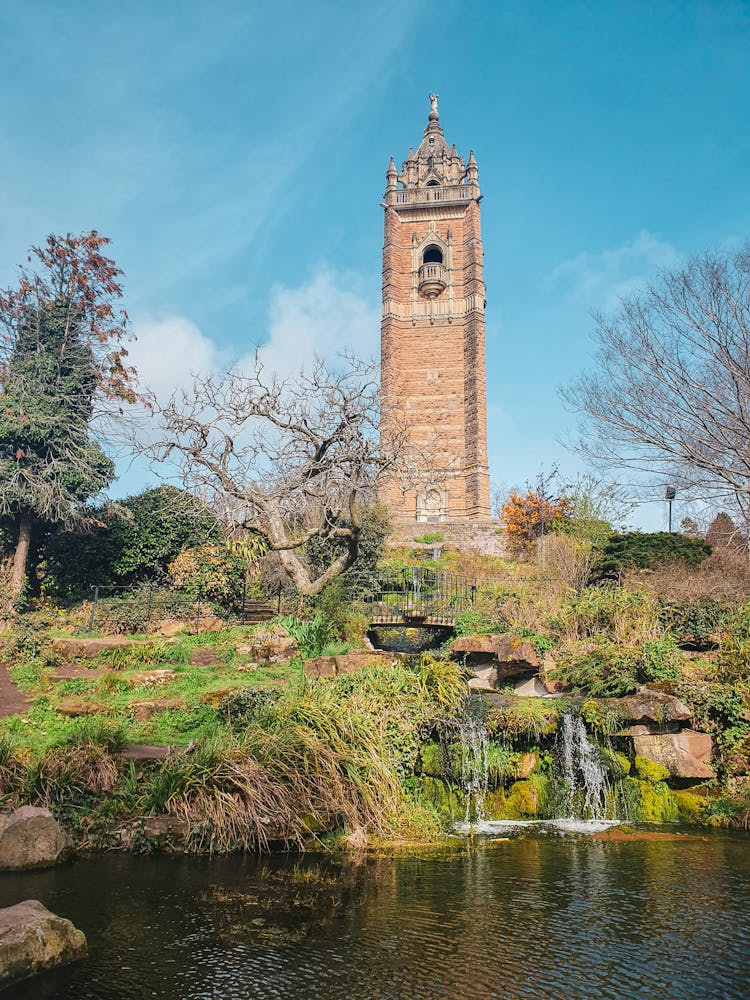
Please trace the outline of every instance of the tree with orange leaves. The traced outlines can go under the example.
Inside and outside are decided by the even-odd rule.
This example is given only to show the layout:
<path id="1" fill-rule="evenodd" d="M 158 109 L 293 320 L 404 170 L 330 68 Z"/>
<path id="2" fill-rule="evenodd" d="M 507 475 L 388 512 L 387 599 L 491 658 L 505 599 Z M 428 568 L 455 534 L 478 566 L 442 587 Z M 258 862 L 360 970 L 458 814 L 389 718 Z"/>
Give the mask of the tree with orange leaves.
<path id="1" fill-rule="evenodd" d="M 117 306 L 122 293 L 119 281 L 122 272 L 102 251 L 109 241 L 93 231 L 76 236 L 49 236 L 44 246 L 31 248 L 27 261 L 35 267 L 21 267 L 18 286 L 0 293 L 0 512 L 16 539 L 10 563 L 10 597 L 15 600 L 24 592 L 34 531 L 52 524 L 80 525 L 85 518 L 83 504 L 106 488 L 114 477 L 114 466 L 93 434 L 95 422 L 116 402 L 135 402 L 134 371 L 126 365 L 126 313 Z"/>
<path id="2" fill-rule="evenodd" d="M 554 523 L 568 519 L 570 515 L 570 502 L 565 497 L 547 498 L 541 491 L 529 490 L 524 494 L 512 490 L 501 509 L 501 519 L 507 541 L 512 552 L 519 555 L 527 551 L 533 541 L 551 529 Z"/>

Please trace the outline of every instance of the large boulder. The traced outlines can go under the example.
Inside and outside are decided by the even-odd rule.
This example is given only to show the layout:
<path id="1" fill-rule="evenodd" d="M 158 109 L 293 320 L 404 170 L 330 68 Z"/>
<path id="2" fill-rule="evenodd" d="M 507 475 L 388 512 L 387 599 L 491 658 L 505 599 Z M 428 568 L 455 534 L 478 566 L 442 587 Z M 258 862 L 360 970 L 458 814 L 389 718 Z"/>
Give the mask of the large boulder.
<path id="1" fill-rule="evenodd" d="M 333 677 L 356 672 L 366 667 L 375 666 L 394 666 L 398 661 L 398 657 L 385 654 L 380 654 L 367 651 L 310 659 L 304 662 L 304 672 L 307 677 Z"/>
<path id="2" fill-rule="evenodd" d="M 28 900 L 0 910 L 0 987 L 83 957 L 88 950 L 85 935 L 69 921 L 50 912 L 38 900 Z"/>
<path id="3" fill-rule="evenodd" d="M 89 701 L 79 698 L 64 698 L 55 707 L 56 711 L 60 714 L 67 717 L 73 718 L 90 715 L 104 714 L 111 710 L 104 702 Z"/>
<path id="4" fill-rule="evenodd" d="M 262 663 L 278 663 L 293 659 L 299 652 L 299 648 L 295 639 L 277 626 L 260 627 L 249 642 L 236 646 L 237 655 L 248 656 L 253 660 Z"/>
<path id="5" fill-rule="evenodd" d="M 454 653 L 464 654 L 468 657 L 482 657 L 486 659 L 494 659 L 496 655 L 498 643 L 502 636 L 493 634 L 491 635 L 479 635 L 463 636 L 455 639 L 451 645 L 451 651 Z"/>
<path id="6" fill-rule="evenodd" d="M 57 822 L 49 810 L 30 806 L 24 806 L 11 812 L 0 813 L 0 870 L 22 870 L 52 866 L 68 857 L 72 852 L 73 846 L 69 836 Z"/>
<path id="7" fill-rule="evenodd" d="M 473 690 L 488 691 L 492 691 L 496 690 L 497 671 L 494 665 L 478 666 L 472 670 L 473 675 L 468 682 L 468 687 Z"/>
<path id="8" fill-rule="evenodd" d="M 687 730 L 676 733 L 646 734 L 632 737 L 636 754 L 662 765 L 669 773 L 670 777 L 682 779 L 701 780 L 715 777 L 715 773 L 708 763 L 712 752 L 712 739 L 708 734 Z"/>
<path id="9" fill-rule="evenodd" d="M 159 697 L 151 699 L 141 699 L 130 702 L 127 707 L 129 711 L 133 713 L 135 717 L 139 722 L 143 722 L 147 721 L 156 715 L 167 710 L 174 711 L 188 710 L 188 704 L 185 699 L 178 697 Z"/>
<path id="10" fill-rule="evenodd" d="M 555 695 L 550 692 L 538 675 L 517 680 L 514 687 L 514 693 L 520 697 L 528 697 L 551 698 Z"/>
<path id="11" fill-rule="evenodd" d="M 498 683 L 510 678 L 521 677 L 537 673 L 542 663 L 532 644 L 527 639 L 511 634 L 491 634 L 460 637 L 451 644 L 451 651 L 455 654 L 461 654 L 468 665 L 478 665 L 490 662 L 496 665 Z"/>
<path id="12" fill-rule="evenodd" d="M 143 643 L 124 637 L 118 637 L 88 638 L 69 638 L 57 637 L 52 639 L 51 644 L 53 649 L 63 657 L 71 659 L 87 658 L 91 659 L 106 651 L 111 650 L 128 648 Z"/>
<path id="13" fill-rule="evenodd" d="M 526 639 L 513 635 L 505 635 L 500 638 L 497 648 L 496 655 L 498 662 L 498 680 L 537 673 L 542 663 L 533 645 Z"/>
<path id="14" fill-rule="evenodd" d="M 644 726 L 647 732 L 660 733 L 677 730 L 692 719 L 692 711 L 687 705 L 675 696 L 642 687 L 637 693 L 619 698 L 593 699 L 603 717 L 610 717 L 619 721 L 621 728 L 617 735 L 642 735 Z"/>

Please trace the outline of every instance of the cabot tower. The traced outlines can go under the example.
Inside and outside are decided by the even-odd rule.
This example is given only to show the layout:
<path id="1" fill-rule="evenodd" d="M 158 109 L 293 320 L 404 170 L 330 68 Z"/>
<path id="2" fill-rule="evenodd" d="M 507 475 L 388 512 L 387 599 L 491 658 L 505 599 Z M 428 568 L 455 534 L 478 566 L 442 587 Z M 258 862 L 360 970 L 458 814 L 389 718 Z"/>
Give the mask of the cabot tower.
<path id="1" fill-rule="evenodd" d="M 477 164 L 472 151 L 467 162 L 446 141 L 439 119 L 437 95 L 431 94 L 428 122 L 415 154 L 411 148 L 399 174 L 392 157 L 386 175 L 381 344 L 383 421 L 403 419 L 416 454 L 418 471 L 406 492 L 394 478 L 381 484 L 380 495 L 397 521 L 436 522 L 488 521 L 490 508 L 487 451 L 483 253 L 480 229 L 480 193 Z"/>

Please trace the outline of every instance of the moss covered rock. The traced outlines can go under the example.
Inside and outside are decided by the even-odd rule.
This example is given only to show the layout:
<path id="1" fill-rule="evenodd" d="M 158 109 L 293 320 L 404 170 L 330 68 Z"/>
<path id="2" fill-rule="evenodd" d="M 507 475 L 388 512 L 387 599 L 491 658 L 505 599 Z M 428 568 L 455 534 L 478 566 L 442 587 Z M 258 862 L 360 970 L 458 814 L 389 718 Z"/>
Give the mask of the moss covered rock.
<path id="1" fill-rule="evenodd" d="M 546 780 L 543 775 L 536 774 L 530 778 L 514 782 L 509 790 L 499 789 L 489 794 L 485 800 L 485 814 L 492 819 L 525 819 L 537 817 L 543 800 Z"/>
<path id="2" fill-rule="evenodd" d="M 419 779 L 418 788 L 418 795 L 421 802 L 433 809 L 444 823 L 452 823 L 463 817 L 465 810 L 465 804 L 464 797 L 457 792 L 454 788 L 438 778 L 425 775 Z"/>
<path id="3" fill-rule="evenodd" d="M 679 816 L 679 811 L 675 793 L 663 782 L 655 782 L 633 778 L 626 778 L 626 782 L 630 785 L 631 799 L 635 806 L 635 813 L 634 820 L 638 822 L 658 824 L 678 822 Z"/>
<path id="4" fill-rule="evenodd" d="M 708 801 L 706 797 L 691 790 L 678 790 L 673 793 L 677 805 L 680 822 L 691 824 L 700 824 L 704 822 L 706 809 L 708 805 Z"/>
<path id="5" fill-rule="evenodd" d="M 643 781 L 653 783 L 653 784 L 665 781 L 669 776 L 669 770 L 661 764 L 646 757 L 637 755 L 634 762 L 636 774 Z"/>

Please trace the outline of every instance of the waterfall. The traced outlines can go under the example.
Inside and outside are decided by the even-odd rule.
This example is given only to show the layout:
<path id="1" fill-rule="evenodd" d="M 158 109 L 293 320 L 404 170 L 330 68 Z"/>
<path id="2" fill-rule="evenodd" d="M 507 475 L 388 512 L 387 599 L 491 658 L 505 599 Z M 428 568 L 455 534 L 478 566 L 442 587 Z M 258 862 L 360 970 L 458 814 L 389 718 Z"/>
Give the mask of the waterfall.
<path id="1" fill-rule="evenodd" d="M 479 825 L 484 819 L 484 803 L 488 788 L 488 751 L 489 739 L 486 727 L 482 719 L 468 716 L 458 723 L 461 759 L 461 784 L 466 796 L 465 825 Z"/>
<path id="2" fill-rule="evenodd" d="M 588 737 L 583 719 L 570 713 L 564 713 L 556 741 L 555 756 L 557 776 L 561 785 L 560 806 L 566 816 L 572 816 L 579 812 L 584 819 L 604 819 L 606 812 L 606 798 L 610 785 L 609 771 L 604 767 L 599 749 Z"/>

